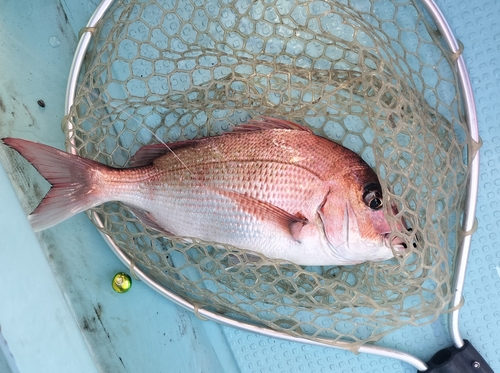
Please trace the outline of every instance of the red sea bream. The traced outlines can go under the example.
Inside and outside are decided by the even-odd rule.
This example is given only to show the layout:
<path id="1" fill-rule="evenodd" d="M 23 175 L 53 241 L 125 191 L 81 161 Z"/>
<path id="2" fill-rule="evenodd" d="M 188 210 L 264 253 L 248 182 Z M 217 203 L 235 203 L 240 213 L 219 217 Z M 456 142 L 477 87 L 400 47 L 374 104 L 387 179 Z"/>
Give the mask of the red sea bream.
<path id="1" fill-rule="evenodd" d="M 135 162 L 131 168 L 117 169 L 37 143 L 19 139 L 5 138 L 4 143 L 15 149 L 33 165 L 53 186 L 41 203 L 29 217 L 34 230 L 46 229 L 77 213 L 108 201 L 120 201 L 126 204 L 144 224 L 168 235 L 190 237 L 226 244 L 261 253 L 270 258 L 284 259 L 300 265 L 342 265 L 393 258 L 389 236 L 391 231 L 382 207 L 382 191 L 376 174 L 357 154 L 294 123 L 279 119 L 263 117 L 251 121 L 227 134 L 169 144 L 156 144 L 141 148 L 133 158 Z M 400 242 L 393 241 L 393 247 L 403 247 Z"/>

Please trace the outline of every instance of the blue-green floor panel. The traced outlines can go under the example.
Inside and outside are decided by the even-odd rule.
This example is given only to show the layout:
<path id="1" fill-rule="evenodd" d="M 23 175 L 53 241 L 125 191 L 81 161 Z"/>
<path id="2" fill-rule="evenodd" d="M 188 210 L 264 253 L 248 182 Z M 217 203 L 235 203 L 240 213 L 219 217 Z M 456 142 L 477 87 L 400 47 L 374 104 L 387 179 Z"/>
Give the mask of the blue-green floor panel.
<path id="1" fill-rule="evenodd" d="M 115 294 L 109 283 L 116 272 L 127 270 L 110 250 L 85 215 L 81 214 L 37 236 L 40 244 L 34 242 L 25 255 L 9 255 L 17 247 L 12 243 L 31 236 L 19 204 L 9 198 L 9 210 L 0 207 L 0 222 L 18 219 L 9 235 L 0 235 L 0 281 L 0 329 L 21 373 L 36 372 L 63 371 L 73 361 L 82 361 L 72 372 L 89 372 L 85 365 L 89 362 L 102 372 L 358 372 L 415 372 L 415 368 L 396 360 L 274 339 L 204 321 L 168 301 L 143 284 L 136 281 L 128 294 Z M 500 235 L 500 51 L 500 1 L 436 0 L 452 28 L 465 47 L 464 54 L 474 90 L 483 146 L 481 150 L 481 173 L 477 216 L 479 224 L 473 240 L 460 319 L 462 335 L 470 340 L 496 371 L 500 372 L 500 254 L 498 247 Z M 96 1 L 72 2 L 49 0 L 42 2 L 26 0 L 14 1 L 0 0 L 0 137 L 14 136 L 37 140 L 63 149 L 64 137 L 60 129 L 67 76 L 80 29 L 84 26 L 96 5 Z M 381 343 L 413 354 L 425 360 L 451 343 L 445 314 L 438 321 L 423 327 L 407 327 L 388 335 Z M 45 301 L 54 306 L 27 310 L 41 320 L 15 318 L 25 307 L 33 307 L 29 300 L 13 305 L 12 290 L 22 281 L 35 281 L 47 294 Z M 67 330 L 68 343 L 58 343 L 56 349 L 36 344 L 38 339 L 29 339 L 30 335 L 50 326 Z M 16 191 L 24 208 L 34 207 L 21 192 L 37 174 L 22 164 L 13 164 L 0 171 L 4 176 L 22 168 L 27 173 L 14 184 Z M 45 268 L 44 277 L 26 276 L 25 268 Z M 0 194 L 9 188 L 7 177 L 0 177 Z M 40 98 L 46 102 L 45 109 L 36 104 Z M 0 162 L 8 159 L 0 148 Z M 46 255 L 37 256 L 32 251 L 38 250 Z M 6 364 L 0 356 L 0 370 Z M 50 363 L 39 365 L 42 359 L 48 359 Z M 47 339 L 40 338 L 39 344 L 47 344 Z M 65 299 L 67 306 L 57 303 Z M 35 351 L 44 351 L 43 358 Z M 87 344 L 80 344 L 82 336 Z"/>

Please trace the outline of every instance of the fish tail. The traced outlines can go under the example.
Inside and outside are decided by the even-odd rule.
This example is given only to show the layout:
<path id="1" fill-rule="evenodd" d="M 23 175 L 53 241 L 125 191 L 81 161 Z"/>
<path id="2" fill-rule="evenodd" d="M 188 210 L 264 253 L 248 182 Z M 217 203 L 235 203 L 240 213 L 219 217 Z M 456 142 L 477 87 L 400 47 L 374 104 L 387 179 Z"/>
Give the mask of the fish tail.
<path id="1" fill-rule="evenodd" d="M 28 218 L 34 231 L 39 231 L 51 227 L 76 214 L 104 202 L 102 190 L 99 186 L 99 174 L 111 168 L 95 161 L 61 151 L 55 148 L 42 144 L 26 140 L 11 138 L 5 138 L 1 140 L 7 145 L 15 150 L 33 165 L 38 172 L 53 186 Z"/>

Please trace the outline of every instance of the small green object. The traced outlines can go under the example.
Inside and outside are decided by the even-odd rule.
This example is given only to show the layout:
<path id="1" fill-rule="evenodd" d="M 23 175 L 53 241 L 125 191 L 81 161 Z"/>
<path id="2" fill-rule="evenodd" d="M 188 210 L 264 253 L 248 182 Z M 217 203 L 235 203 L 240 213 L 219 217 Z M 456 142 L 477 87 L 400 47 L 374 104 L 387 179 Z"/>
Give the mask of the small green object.
<path id="1" fill-rule="evenodd" d="M 119 293 L 124 293 L 128 291 L 131 288 L 132 284 L 132 280 L 131 278 L 128 274 L 121 272 L 115 275 L 113 279 L 112 284 L 113 290 L 114 290 Z"/>

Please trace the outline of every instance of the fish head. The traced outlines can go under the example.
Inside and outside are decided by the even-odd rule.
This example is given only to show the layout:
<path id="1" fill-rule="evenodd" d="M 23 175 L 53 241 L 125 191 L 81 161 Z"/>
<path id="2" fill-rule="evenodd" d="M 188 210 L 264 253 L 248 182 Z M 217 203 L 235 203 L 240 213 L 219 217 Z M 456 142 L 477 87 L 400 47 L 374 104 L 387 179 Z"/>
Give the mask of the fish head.
<path id="1" fill-rule="evenodd" d="M 330 247 L 336 257 L 347 264 L 355 264 L 367 261 L 379 261 L 393 258 L 395 252 L 405 249 L 404 241 L 398 237 L 394 237 L 386 215 L 388 209 L 384 208 L 384 200 L 381 185 L 376 175 L 367 164 L 350 170 L 341 179 L 337 179 L 331 186 L 329 191 L 319 212 L 326 238 Z M 403 224 L 396 224 L 395 230 L 404 230 Z M 390 209 L 392 214 L 394 209 Z"/>

